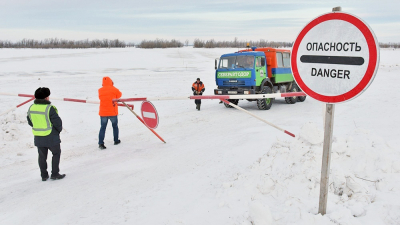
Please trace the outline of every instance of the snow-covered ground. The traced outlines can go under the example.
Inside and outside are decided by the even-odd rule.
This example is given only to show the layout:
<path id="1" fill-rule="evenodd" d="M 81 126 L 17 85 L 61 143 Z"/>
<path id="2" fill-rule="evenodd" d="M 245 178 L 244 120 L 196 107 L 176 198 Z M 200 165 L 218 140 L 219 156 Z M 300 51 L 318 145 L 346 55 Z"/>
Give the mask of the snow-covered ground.
<path id="1" fill-rule="evenodd" d="M 106 150 L 100 151 L 97 144 L 99 127 L 98 105 L 53 101 L 63 121 L 61 171 L 68 176 L 62 180 L 41 182 L 37 160 L 37 151 L 33 144 L 31 130 L 26 121 L 28 104 L 0 118 L 0 224 L 236 224 L 240 225 L 287 224 L 369 224 L 400 224 L 400 154 L 399 145 L 400 103 L 395 102 L 400 72 L 400 50 L 381 49 L 381 63 L 375 80 L 361 96 L 349 102 L 336 105 L 328 208 L 326 216 L 317 215 L 322 154 L 322 113 L 324 104 L 309 98 L 305 102 L 289 105 L 277 98 L 269 111 L 258 110 L 254 102 L 240 101 L 239 106 L 295 134 L 293 138 L 235 109 L 227 109 L 216 100 L 203 100 L 201 111 L 196 111 L 193 100 L 154 101 L 161 120 L 156 131 L 167 141 L 165 145 L 149 131 L 125 108 L 120 108 L 119 122 L 121 145 L 113 146 L 112 131 L 110 123 L 106 134 Z M 16 49 L 0 49 L 0 92 L 33 94 L 38 87 L 49 87 L 52 93 L 50 97 L 63 97 L 96 100 L 103 76 L 110 76 L 125 97 L 190 96 L 192 84 L 198 76 L 205 82 L 206 94 L 212 95 L 215 87 L 214 72 L 214 58 L 237 49 L 147 49 L 126 48 L 122 49 L 50 50 Z M 20 97 L 0 96 L 0 113 L 26 100 Z M 135 111 L 140 113 L 140 103 L 135 102 Z"/>

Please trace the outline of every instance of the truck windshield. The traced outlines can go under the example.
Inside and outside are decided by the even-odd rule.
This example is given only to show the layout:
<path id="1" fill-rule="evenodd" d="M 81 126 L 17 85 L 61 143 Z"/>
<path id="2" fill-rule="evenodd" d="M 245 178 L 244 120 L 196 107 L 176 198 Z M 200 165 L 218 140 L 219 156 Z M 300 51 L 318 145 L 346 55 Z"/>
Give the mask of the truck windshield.
<path id="1" fill-rule="evenodd" d="M 247 68 L 253 68 L 254 66 L 254 56 L 237 56 L 236 66 L 238 67 Z"/>
<path id="2" fill-rule="evenodd" d="M 222 57 L 219 64 L 219 68 L 231 69 L 240 68 L 254 68 L 254 56 L 231 56 L 227 57 Z"/>
<path id="3" fill-rule="evenodd" d="M 224 68 L 228 69 L 229 68 L 233 68 L 231 69 L 235 68 L 236 56 L 231 56 L 229 57 L 222 57 L 220 61 L 219 68 Z"/>

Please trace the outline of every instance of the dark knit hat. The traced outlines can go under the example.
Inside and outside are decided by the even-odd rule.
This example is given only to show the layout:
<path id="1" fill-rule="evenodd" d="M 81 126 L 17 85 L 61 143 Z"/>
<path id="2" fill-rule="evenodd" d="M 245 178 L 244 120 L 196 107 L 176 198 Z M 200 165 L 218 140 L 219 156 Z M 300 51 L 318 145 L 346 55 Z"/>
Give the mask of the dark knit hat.
<path id="1" fill-rule="evenodd" d="M 198 81 L 200 81 L 200 78 L 197 78 Z"/>
<path id="2" fill-rule="evenodd" d="M 48 97 L 49 95 L 50 97 L 50 89 L 46 87 L 39 87 L 35 92 L 34 96 L 35 96 L 36 99 L 44 99 Z"/>

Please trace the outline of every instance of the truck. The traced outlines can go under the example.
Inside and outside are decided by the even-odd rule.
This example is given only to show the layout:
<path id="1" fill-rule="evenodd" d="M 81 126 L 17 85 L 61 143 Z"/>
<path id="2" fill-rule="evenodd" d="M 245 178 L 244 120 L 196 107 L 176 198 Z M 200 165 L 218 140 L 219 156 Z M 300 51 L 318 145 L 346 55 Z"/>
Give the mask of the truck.
<path id="1" fill-rule="evenodd" d="M 253 47 L 236 52 L 227 54 L 223 54 L 220 58 L 215 60 L 215 77 L 217 88 L 213 90 L 215 95 L 240 95 L 261 94 L 297 92 L 301 91 L 295 81 L 291 70 L 290 59 L 290 50 L 267 47 L 259 48 Z M 243 98 L 249 101 L 256 101 L 259 109 L 264 110 L 268 110 L 272 107 L 273 98 L 255 99 L 249 99 Z M 285 97 L 286 103 L 291 104 L 305 101 L 306 96 L 297 96 L 293 97 Z M 239 99 L 229 99 L 228 101 L 236 105 L 238 104 Z M 232 108 L 229 104 L 224 103 L 225 107 Z"/>

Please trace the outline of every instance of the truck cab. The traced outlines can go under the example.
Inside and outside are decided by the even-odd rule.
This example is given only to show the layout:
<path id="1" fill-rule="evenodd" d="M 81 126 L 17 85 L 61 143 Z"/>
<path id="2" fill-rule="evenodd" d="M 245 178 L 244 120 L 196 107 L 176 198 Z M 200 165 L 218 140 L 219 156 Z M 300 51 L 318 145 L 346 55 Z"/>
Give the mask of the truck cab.
<path id="1" fill-rule="evenodd" d="M 237 53 L 225 54 L 221 56 L 218 67 L 215 74 L 216 78 L 216 83 L 219 89 L 215 89 L 215 94 L 219 95 L 234 94 L 254 94 L 259 92 L 258 88 L 263 80 L 267 78 L 267 72 L 265 64 L 265 54 L 262 52 L 239 52 Z"/>

